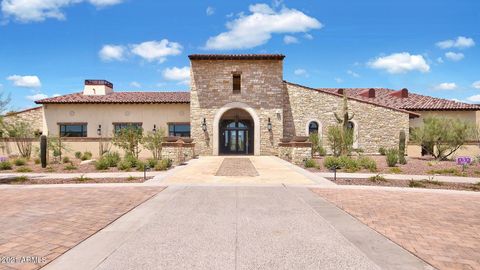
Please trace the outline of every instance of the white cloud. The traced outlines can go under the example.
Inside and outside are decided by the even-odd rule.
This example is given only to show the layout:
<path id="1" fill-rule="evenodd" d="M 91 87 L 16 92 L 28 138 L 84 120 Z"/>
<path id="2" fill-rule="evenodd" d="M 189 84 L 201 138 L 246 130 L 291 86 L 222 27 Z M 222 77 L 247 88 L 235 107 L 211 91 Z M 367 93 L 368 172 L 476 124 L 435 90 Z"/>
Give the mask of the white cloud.
<path id="1" fill-rule="evenodd" d="M 457 87 L 456 83 L 450 82 L 444 82 L 439 84 L 434 87 L 435 90 L 453 90 L 457 88 Z"/>
<path id="2" fill-rule="evenodd" d="M 305 33 L 304 36 L 304 38 L 309 40 L 313 40 L 314 37 L 312 37 L 314 36 L 308 33 Z"/>
<path id="3" fill-rule="evenodd" d="M 475 44 L 474 40 L 472 38 L 462 37 L 464 36 L 460 36 L 455 40 L 451 40 L 453 39 L 441 41 L 436 43 L 437 46 L 442 49 L 457 48 L 461 49 L 466 48 L 473 47 Z"/>
<path id="4" fill-rule="evenodd" d="M 343 79 L 342 78 L 338 78 L 338 77 L 334 79 L 337 83 L 342 83 L 343 81 Z"/>
<path id="5" fill-rule="evenodd" d="M 184 84 L 189 84 L 190 82 L 190 69 L 189 65 L 181 68 L 176 67 L 164 69 L 162 73 L 164 78 L 165 79 L 171 81 L 179 81 L 179 83 Z"/>
<path id="6" fill-rule="evenodd" d="M 1 8 L 5 18 L 12 17 L 21 22 L 39 22 L 51 18 L 59 20 L 65 20 L 65 14 L 62 9 L 77 4 L 84 2 L 87 2 L 97 7 L 103 7 L 118 4 L 123 0 L 49 0 L 3 0 L 1 4 Z"/>
<path id="7" fill-rule="evenodd" d="M 416 70 L 422 72 L 427 72 L 430 70 L 430 66 L 426 62 L 422 55 L 412 55 L 406 52 L 396 53 L 386 56 L 377 58 L 367 63 L 368 66 L 375 69 L 383 69 L 390 73 L 394 74 L 403 73 Z"/>
<path id="8" fill-rule="evenodd" d="M 48 98 L 48 96 L 44 94 L 40 93 L 32 95 L 29 96 L 26 96 L 26 98 L 32 101 L 34 101 L 42 99 Z"/>
<path id="9" fill-rule="evenodd" d="M 348 74 L 352 76 L 353 77 L 358 78 L 361 76 L 359 74 L 351 70 L 348 70 L 347 73 Z"/>
<path id="10" fill-rule="evenodd" d="M 102 60 L 105 61 L 111 61 L 115 60 L 120 61 L 125 59 L 125 47 L 120 45 L 104 45 L 100 51 L 99 50 L 99 55 Z"/>
<path id="11" fill-rule="evenodd" d="M 134 88 L 141 88 L 142 87 L 140 83 L 135 81 L 134 81 L 130 83 L 130 86 Z"/>
<path id="12" fill-rule="evenodd" d="M 166 39 L 162 39 L 161 41 L 148 41 L 138 44 L 131 45 L 132 48 L 131 52 L 136 55 L 137 55 L 150 62 L 153 61 L 157 61 L 161 63 L 165 61 L 166 57 L 170 56 L 179 55 L 182 51 L 182 47 L 179 43 L 171 42 Z"/>
<path id="13" fill-rule="evenodd" d="M 297 43 L 299 42 L 297 38 L 293 36 L 287 35 L 285 36 L 284 36 L 283 40 L 285 44 L 292 44 Z"/>
<path id="14" fill-rule="evenodd" d="M 468 97 L 467 100 L 473 102 L 480 102 L 480 95 L 475 95 Z"/>
<path id="15" fill-rule="evenodd" d="M 439 57 L 436 59 L 438 63 L 444 63 L 444 61 L 442 57 Z"/>
<path id="16" fill-rule="evenodd" d="M 214 14 L 215 13 L 215 9 L 213 7 L 209 6 L 208 8 L 207 6 L 206 12 L 207 16 L 210 16 Z"/>
<path id="17" fill-rule="evenodd" d="M 480 89 L 480 80 L 478 81 L 476 81 L 472 83 L 472 87 L 476 89 Z"/>
<path id="18" fill-rule="evenodd" d="M 452 61 L 459 61 L 463 59 L 464 58 L 464 54 L 463 53 L 447 52 L 446 51 L 445 56 L 446 58 Z"/>
<path id="19" fill-rule="evenodd" d="M 62 95 L 57 93 L 55 94 L 53 94 L 52 97 L 58 97 Z"/>
<path id="20" fill-rule="evenodd" d="M 24 76 L 16 75 L 12 75 L 8 77 L 7 76 L 7 80 L 12 81 L 13 84 L 18 87 L 31 88 L 37 88 L 41 87 L 41 83 L 39 78 L 38 76 L 30 75 Z"/>
<path id="21" fill-rule="evenodd" d="M 273 34 L 307 32 L 313 29 L 318 29 L 323 26 L 317 19 L 308 16 L 302 12 L 295 9 L 291 9 L 283 7 L 278 11 L 276 11 L 266 4 L 256 4 L 248 6 L 251 14 L 247 15 L 239 14 L 237 19 L 227 22 L 226 26 L 228 30 L 208 39 L 205 46 L 206 49 L 222 50 L 233 49 L 243 49 L 252 48 L 267 43 Z"/>
<path id="22" fill-rule="evenodd" d="M 307 71 L 304 69 L 300 69 L 302 68 L 294 70 L 294 74 L 298 76 L 305 76 L 307 75 Z"/>

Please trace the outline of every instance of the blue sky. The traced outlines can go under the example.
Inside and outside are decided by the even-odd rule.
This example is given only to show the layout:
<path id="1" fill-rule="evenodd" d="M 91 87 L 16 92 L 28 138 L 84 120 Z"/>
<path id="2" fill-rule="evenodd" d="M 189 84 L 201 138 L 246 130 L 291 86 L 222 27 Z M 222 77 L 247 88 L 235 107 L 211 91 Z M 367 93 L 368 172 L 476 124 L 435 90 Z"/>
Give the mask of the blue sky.
<path id="1" fill-rule="evenodd" d="M 199 53 L 285 53 L 284 76 L 286 80 L 314 87 L 384 87 L 398 89 L 405 87 L 416 93 L 480 103 L 480 0 L 420 0 L 388 1 L 382 0 L 274 1 L 180 1 L 126 0 L 42 0 L 36 1 L 2 0 L 0 19 L 0 91 L 12 95 L 12 110 L 34 106 L 32 99 L 81 91 L 84 79 L 106 79 L 114 83 L 116 90 L 148 91 L 161 90 L 188 90 L 188 54 Z"/>

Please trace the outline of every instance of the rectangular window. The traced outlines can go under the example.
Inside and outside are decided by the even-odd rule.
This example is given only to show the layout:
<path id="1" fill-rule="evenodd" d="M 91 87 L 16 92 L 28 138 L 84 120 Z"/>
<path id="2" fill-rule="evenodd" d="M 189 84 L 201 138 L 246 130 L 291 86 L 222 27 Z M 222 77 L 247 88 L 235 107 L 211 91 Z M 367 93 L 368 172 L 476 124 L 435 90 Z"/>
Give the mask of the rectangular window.
<path id="1" fill-rule="evenodd" d="M 85 123 L 72 123 L 70 124 L 59 124 L 60 133 L 60 137 L 87 137 L 87 124 Z"/>
<path id="2" fill-rule="evenodd" d="M 240 93 L 241 89 L 241 75 L 239 74 L 233 74 L 233 93 Z"/>
<path id="3" fill-rule="evenodd" d="M 190 137 L 190 124 L 175 123 L 171 123 L 167 126 L 169 127 L 169 136 Z"/>
<path id="4" fill-rule="evenodd" d="M 131 123 L 125 122 L 127 123 L 113 123 L 114 127 L 114 132 L 117 133 L 121 130 L 128 127 L 132 127 L 140 129 L 142 128 L 142 123 Z"/>

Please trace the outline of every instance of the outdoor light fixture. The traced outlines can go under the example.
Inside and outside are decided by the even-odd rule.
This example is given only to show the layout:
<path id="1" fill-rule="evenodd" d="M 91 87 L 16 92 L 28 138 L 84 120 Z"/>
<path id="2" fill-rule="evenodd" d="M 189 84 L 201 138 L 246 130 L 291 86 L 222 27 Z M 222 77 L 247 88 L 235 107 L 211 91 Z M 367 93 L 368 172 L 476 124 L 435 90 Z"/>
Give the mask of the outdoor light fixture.
<path id="1" fill-rule="evenodd" d="M 98 125 L 97 131 L 97 135 L 100 136 L 101 136 L 102 132 L 101 129 L 101 125 Z"/>
<path id="2" fill-rule="evenodd" d="M 154 123 L 153 130 L 151 130 L 155 133 L 157 130 L 156 125 Z"/>
<path id="3" fill-rule="evenodd" d="M 205 132 L 207 129 L 206 118 L 203 118 L 203 121 L 201 125 L 203 131 Z"/>
<path id="4" fill-rule="evenodd" d="M 271 120 L 269 117 L 268 120 L 267 127 L 268 131 L 272 131 L 272 125 Z"/>

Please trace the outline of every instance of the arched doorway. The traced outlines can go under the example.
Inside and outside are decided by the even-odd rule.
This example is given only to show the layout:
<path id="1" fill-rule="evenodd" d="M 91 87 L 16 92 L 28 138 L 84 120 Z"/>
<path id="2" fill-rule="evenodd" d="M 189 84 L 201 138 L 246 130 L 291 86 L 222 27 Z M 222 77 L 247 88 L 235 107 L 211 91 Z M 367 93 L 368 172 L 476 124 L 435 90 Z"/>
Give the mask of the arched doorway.
<path id="1" fill-rule="evenodd" d="M 246 110 L 235 108 L 227 111 L 222 115 L 219 124 L 219 135 L 218 146 L 219 154 L 226 155 L 254 155 L 254 133 L 255 133 L 253 120 L 251 116 Z"/>

